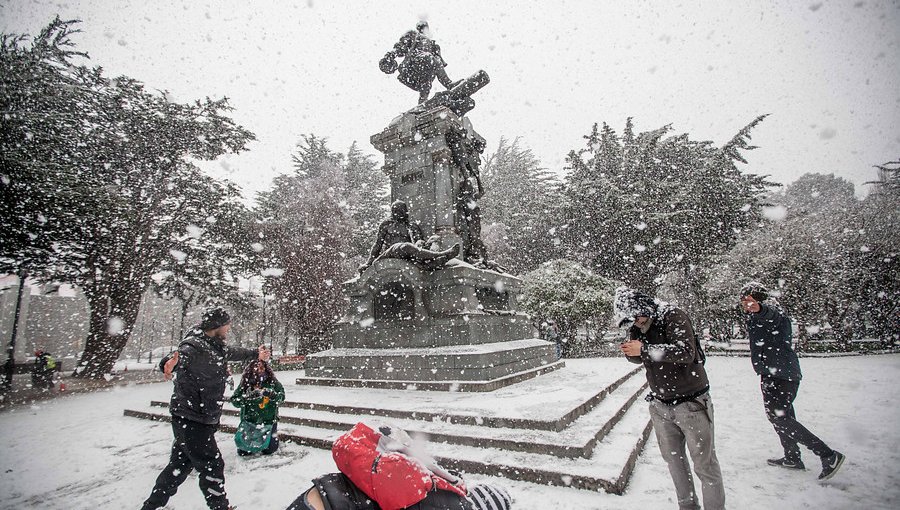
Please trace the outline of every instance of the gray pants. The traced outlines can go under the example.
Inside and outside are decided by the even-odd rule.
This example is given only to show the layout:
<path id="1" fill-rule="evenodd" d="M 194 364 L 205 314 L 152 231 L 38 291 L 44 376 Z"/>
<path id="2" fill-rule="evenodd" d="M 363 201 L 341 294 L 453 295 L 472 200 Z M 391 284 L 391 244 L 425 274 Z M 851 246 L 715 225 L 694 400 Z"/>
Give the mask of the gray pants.
<path id="1" fill-rule="evenodd" d="M 680 510 L 699 510 L 700 508 L 685 450 L 686 444 L 696 473 L 701 482 L 704 509 L 709 510 L 725 509 L 725 495 L 721 470 L 715 453 L 713 407 L 711 399 L 708 393 L 691 401 L 684 402 L 673 406 L 654 400 L 650 404 L 650 415 L 662 455 L 667 464 L 674 483 Z"/>

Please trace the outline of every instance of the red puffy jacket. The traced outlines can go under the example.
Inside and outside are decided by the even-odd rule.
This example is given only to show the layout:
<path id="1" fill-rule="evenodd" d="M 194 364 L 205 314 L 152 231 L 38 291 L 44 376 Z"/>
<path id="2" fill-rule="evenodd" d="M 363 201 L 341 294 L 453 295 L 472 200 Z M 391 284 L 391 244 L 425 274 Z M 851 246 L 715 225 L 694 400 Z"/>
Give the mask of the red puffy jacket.
<path id="1" fill-rule="evenodd" d="M 380 452 L 378 445 L 382 434 L 362 423 L 358 423 L 348 432 L 339 437 L 334 443 L 332 450 L 333 457 L 339 470 L 347 476 L 351 481 L 384 510 L 399 510 L 415 504 L 424 499 L 430 490 L 445 490 L 454 492 L 464 497 L 467 493 L 463 484 L 455 485 L 431 472 L 422 462 L 398 452 Z"/>

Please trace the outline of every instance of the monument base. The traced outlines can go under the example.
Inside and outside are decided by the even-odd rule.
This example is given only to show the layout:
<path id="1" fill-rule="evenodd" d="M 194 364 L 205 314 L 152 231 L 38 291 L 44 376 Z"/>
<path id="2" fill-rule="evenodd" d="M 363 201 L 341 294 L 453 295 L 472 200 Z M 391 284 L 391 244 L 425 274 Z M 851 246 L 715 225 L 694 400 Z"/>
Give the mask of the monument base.
<path id="1" fill-rule="evenodd" d="M 564 362 L 555 360 L 555 345 L 538 339 L 522 340 L 489 344 L 430 348 L 356 349 L 333 349 L 307 356 L 307 377 L 297 378 L 297 384 L 437 391 L 492 391 L 564 367 Z"/>

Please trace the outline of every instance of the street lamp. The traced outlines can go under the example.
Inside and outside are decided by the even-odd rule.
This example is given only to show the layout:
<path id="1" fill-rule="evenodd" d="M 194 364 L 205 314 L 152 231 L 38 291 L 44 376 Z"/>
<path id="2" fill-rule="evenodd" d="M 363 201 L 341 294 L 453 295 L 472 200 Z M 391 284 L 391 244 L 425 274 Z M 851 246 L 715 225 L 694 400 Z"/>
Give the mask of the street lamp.
<path id="1" fill-rule="evenodd" d="M 21 310 L 22 297 L 25 285 L 27 273 L 23 267 L 19 272 L 19 286 L 17 293 L 16 304 L 12 329 L 11 337 L 7 351 L 7 358 L 5 366 L 5 376 L 2 387 L 7 390 L 12 389 L 12 380 L 14 369 L 14 356 L 17 333 Z"/>

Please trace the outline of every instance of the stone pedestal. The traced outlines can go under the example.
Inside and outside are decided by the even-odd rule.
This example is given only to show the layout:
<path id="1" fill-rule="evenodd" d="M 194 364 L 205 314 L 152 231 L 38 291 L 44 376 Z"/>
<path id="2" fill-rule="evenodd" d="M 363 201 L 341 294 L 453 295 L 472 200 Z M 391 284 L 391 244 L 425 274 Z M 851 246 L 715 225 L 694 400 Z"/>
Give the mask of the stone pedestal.
<path id="1" fill-rule="evenodd" d="M 477 268 L 455 258 L 440 269 L 428 272 L 407 261 L 391 258 L 378 260 L 357 278 L 344 283 L 343 292 L 350 300 L 348 311 L 335 328 L 333 349 L 307 356 L 305 377 L 297 383 L 331 384 L 392 387 L 390 383 L 428 389 L 490 390 L 563 366 L 555 357 L 555 346 L 535 337 L 529 317 L 518 309 L 520 280 L 508 274 Z M 419 223 L 425 236 L 437 235 L 442 249 L 461 241 L 456 228 L 456 199 L 463 173 L 453 164 L 446 136 L 450 130 L 465 129 L 468 137 L 478 137 L 467 120 L 442 107 L 416 114 L 408 113 L 394 120 L 388 128 L 372 137 L 372 144 L 385 154 L 384 172 L 391 178 L 391 200 L 404 200 L 409 207 L 410 221 Z"/>

